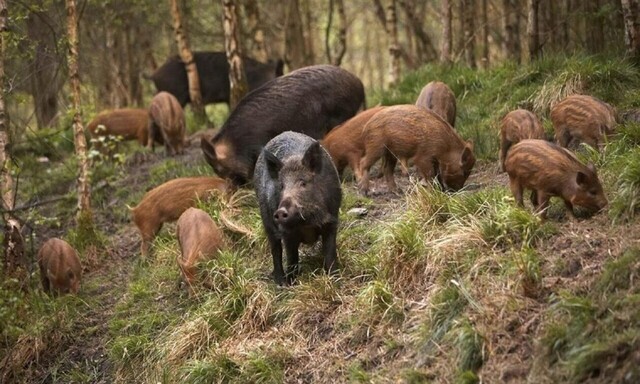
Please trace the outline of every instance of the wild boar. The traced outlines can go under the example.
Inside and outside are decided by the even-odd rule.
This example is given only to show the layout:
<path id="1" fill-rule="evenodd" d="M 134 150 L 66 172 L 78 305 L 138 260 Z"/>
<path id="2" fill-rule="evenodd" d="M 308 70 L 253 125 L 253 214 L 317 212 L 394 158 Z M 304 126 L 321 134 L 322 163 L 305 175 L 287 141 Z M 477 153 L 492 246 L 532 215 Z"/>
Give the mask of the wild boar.
<path id="1" fill-rule="evenodd" d="M 614 133 L 616 122 L 616 113 L 614 108 L 608 104 L 594 97 L 586 95 L 572 95 L 564 99 L 555 105 L 551 110 L 550 117 L 554 127 L 556 140 L 559 145 L 566 148 L 572 148 L 583 142 L 599 150 L 599 145 L 603 144 L 605 137 Z"/>
<path id="2" fill-rule="evenodd" d="M 331 273 L 337 269 L 337 259 L 336 240 L 339 211 L 342 196 L 340 183 L 337 171 L 329 155 L 316 140 L 304 134 L 289 131 L 280 134 L 268 142 L 258 158 L 253 182 L 260 207 L 261 218 L 270 244 L 274 267 L 273 276 L 277 285 L 290 284 L 298 273 L 299 247 L 301 243 L 314 244 L 321 235 L 325 271 Z M 287 271 L 285 275 L 282 262 L 282 247 L 283 243 L 287 254 Z"/>
<path id="3" fill-rule="evenodd" d="M 383 106 L 377 106 L 361 112 L 345 122 L 334 128 L 320 141 L 322 146 L 328 151 L 333 161 L 340 176 L 342 176 L 344 169 L 347 165 L 352 169 L 357 179 L 361 177 L 359 169 L 359 162 L 364 153 L 364 145 L 363 130 L 365 125 L 371 117 L 384 108 Z"/>
<path id="4" fill-rule="evenodd" d="M 535 114 L 525 109 L 517 109 L 506 114 L 501 122 L 500 129 L 500 148 L 499 159 L 501 166 L 501 170 L 505 172 L 504 164 L 507 152 L 512 145 L 524 139 L 545 139 L 545 135 L 544 128 Z"/>
<path id="5" fill-rule="evenodd" d="M 398 158 L 406 163 L 411 159 L 425 181 L 430 181 L 435 175 L 444 189 L 457 191 L 463 187 L 475 163 L 472 143 L 464 141 L 450 125 L 433 111 L 412 105 L 398 105 L 388 107 L 374 115 L 364 127 L 365 153 L 359 164 L 362 175 L 359 186 L 361 192 L 367 195 L 369 188 L 369 169 L 379 159 L 385 155 L 384 174 L 388 188 L 392 190 L 397 190 L 393 173 Z"/>
<path id="6" fill-rule="evenodd" d="M 40 271 L 41 281 L 45 292 L 51 291 L 55 294 L 78 293 L 82 277 L 82 269 L 80 260 L 75 249 L 64 240 L 57 238 L 50 238 L 42 245 L 37 254 L 37 258 Z"/>
<path id="7" fill-rule="evenodd" d="M 218 176 L 228 179 L 235 185 L 245 184 L 252 179 L 255 163 L 261 150 L 268 141 L 282 132 L 291 130 L 303 133 L 315 139 L 320 139 L 332 128 L 353 116 L 365 103 L 364 87 L 358 78 L 344 69 L 331 65 L 315 65 L 296 70 L 285 76 L 276 78 L 246 96 L 240 101 L 218 133 L 211 139 L 203 138 L 201 144 L 206 159 Z"/>
<path id="8" fill-rule="evenodd" d="M 219 103 L 223 102 L 228 104 L 230 96 L 229 71 L 229 66 L 225 52 L 216 52 L 202 51 L 193 53 L 199 77 L 201 94 L 203 104 Z M 188 80 L 184 64 L 179 56 L 175 55 L 169 59 L 150 76 L 158 92 L 165 91 L 174 95 L 183 108 L 190 100 Z M 282 60 L 263 63 L 248 57 L 243 57 L 243 63 L 250 91 L 283 74 L 283 68 L 284 64 Z"/>
<path id="9" fill-rule="evenodd" d="M 175 97 L 169 93 L 164 91 L 155 95 L 152 100 L 149 109 L 149 134 L 148 145 L 153 149 L 154 138 L 161 136 L 165 146 L 165 150 L 168 155 L 182 154 L 185 142 L 185 120 L 183 108 L 180 105 Z"/>
<path id="10" fill-rule="evenodd" d="M 149 127 L 149 115 L 148 110 L 144 109 L 130 108 L 121 108 L 123 109 L 107 110 L 103 111 L 96 116 L 87 126 L 92 138 L 96 139 L 102 136 L 121 136 L 123 140 L 137 140 L 140 145 L 144 146 L 148 144 L 149 136 L 148 125 Z"/>
<path id="11" fill-rule="evenodd" d="M 593 211 L 599 211 L 607 205 L 607 200 L 593 164 L 583 165 L 572 152 L 553 143 L 537 139 L 525 139 L 514 145 L 508 152 L 505 163 L 505 167 L 509 177 L 511 190 L 518 204 L 523 207 L 523 193 L 526 188 L 532 190 L 531 202 L 544 219 L 547 210 L 551 196 L 557 196 L 561 197 L 570 213 L 574 215 L 573 206 L 578 205 Z"/>
<path id="12" fill-rule="evenodd" d="M 217 177 L 184 177 L 171 180 L 154 188 L 145 194 L 139 204 L 132 209 L 132 218 L 139 231 L 142 238 L 141 251 L 142 258 L 147 256 L 150 245 L 164 223 L 176 221 L 185 210 L 196 205 L 198 199 L 202 200 L 207 198 L 217 191 L 223 193 L 229 192 L 227 182 Z"/>
<path id="13" fill-rule="evenodd" d="M 456 101 L 454 93 L 447 84 L 439 81 L 432 81 L 423 87 L 415 104 L 417 106 L 431 110 L 435 112 L 453 127 L 455 127 L 456 111 Z"/>
<path id="14" fill-rule="evenodd" d="M 199 262 L 208 260 L 215 256 L 224 246 L 224 242 L 223 233 L 212 219 L 205 211 L 192 207 L 183 212 L 179 218 L 177 224 L 177 233 L 178 241 L 180 245 L 181 253 L 177 258 L 178 264 L 182 272 L 189 289 L 193 294 L 193 284 L 195 280 L 197 271 L 197 266 Z"/>

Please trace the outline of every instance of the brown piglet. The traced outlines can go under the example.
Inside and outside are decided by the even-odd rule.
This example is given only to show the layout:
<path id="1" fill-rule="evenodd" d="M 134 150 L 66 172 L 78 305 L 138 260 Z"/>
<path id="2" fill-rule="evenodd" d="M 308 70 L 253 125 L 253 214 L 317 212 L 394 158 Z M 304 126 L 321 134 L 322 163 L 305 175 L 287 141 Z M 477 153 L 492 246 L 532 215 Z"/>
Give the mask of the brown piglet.
<path id="1" fill-rule="evenodd" d="M 420 93 L 415 105 L 435 112 L 453 127 L 455 127 L 456 111 L 456 101 L 454 93 L 447 84 L 439 81 L 432 81 L 424 86 Z"/>
<path id="2" fill-rule="evenodd" d="M 206 199 L 217 191 L 224 194 L 228 192 L 228 185 L 222 178 L 201 176 L 202 177 L 187 177 L 171 180 L 147 192 L 137 206 L 132 209 L 132 218 L 142 236 L 141 255 L 146 258 L 151 243 L 165 222 L 175 222 L 185 210 L 196 205 L 197 199 Z"/>
<path id="3" fill-rule="evenodd" d="M 175 96 L 167 92 L 162 91 L 155 95 L 152 100 L 149 109 L 149 136 L 147 145 L 153 149 L 154 145 L 154 141 L 164 142 L 166 154 L 171 155 L 182 154 L 185 146 L 185 118 L 183 109 Z"/>
<path id="4" fill-rule="evenodd" d="M 613 134 L 616 124 L 616 112 L 614 108 L 608 104 L 594 97 L 586 95 L 573 95 L 567 97 L 551 108 L 550 117 L 554 127 L 556 142 L 561 146 L 567 148 L 574 147 L 583 142 L 597 149 L 604 142 L 605 136 Z"/>
<path id="5" fill-rule="evenodd" d="M 525 139 L 514 145 L 508 152 L 505 163 L 505 167 L 509 177 L 511 190 L 519 206 L 524 206 L 523 195 L 525 189 L 532 189 L 531 202 L 544 219 L 551 196 L 557 196 L 561 197 L 570 213 L 574 215 L 573 207 L 577 205 L 593 211 L 599 211 L 607 205 L 607 200 L 605 196 L 595 168 L 592 164 L 585 165 L 570 151 L 546 140 L 532 139 Z"/>
<path id="6" fill-rule="evenodd" d="M 502 171 L 505 172 L 504 164 L 507 153 L 510 147 L 514 144 L 525 139 L 545 139 L 545 133 L 542 125 L 535 114 L 525 109 L 518 109 L 507 113 L 502 120 L 500 126 L 500 150 L 499 157 Z"/>
<path id="7" fill-rule="evenodd" d="M 393 174 L 397 160 L 406 163 L 411 159 L 422 176 L 428 183 L 435 175 L 444 189 L 457 191 L 462 188 L 475 162 L 472 143 L 464 141 L 452 127 L 435 112 L 412 105 L 397 105 L 385 108 L 370 119 L 364 129 L 365 145 L 365 154 L 360 163 L 362 177 L 359 183 L 360 191 L 367 195 L 369 187 L 369 169 L 376 161 L 384 156 L 385 163 L 383 171 L 389 190 L 397 190 Z"/>
<path id="8" fill-rule="evenodd" d="M 82 269 L 80 260 L 75 249 L 64 240 L 57 238 L 50 238 L 42 245 L 37 254 L 37 258 L 40 271 L 41 279 L 44 291 L 49 292 L 51 291 L 55 294 L 60 294 L 71 293 L 76 294 L 79 290 L 82 277 Z"/>
<path id="9" fill-rule="evenodd" d="M 371 117 L 386 107 L 381 106 L 378 106 L 365 110 L 338 126 L 334 128 L 320 141 L 322 146 L 328 151 L 333 161 L 340 176 L 342 176 L 344 170 L 347 165 L 351 168 L 357 179 L 361 176 L 359 167 L 359 163 L 364 153 L 364 142 L 363 133 L 364 127 Z"/>
<path id="10" fill-rule="evenodd" d="M 122 109 L 108 110 L 103 111 L 93 118 L 87 126 L 92 138 L 96 139 L 102 136 L 121 136 L 123 140 L 137 140 L 140 145 L 144 146 L 148 144 L 149 134 L 148 136 L 149 114 L 147 109 L 127 108 Z"/>
<path id="11" fill-rule="evenodd" d="M 179 218 L 177 224 L 177 235 L 181 250 L 181 254 L 177 259 L 178 264 L 182 272 L 191 293 L 193 293 L 193 286 L 196 277 L 198 264 L 202 261 L 208 260 L 214 257 L 219 250 L 223 249 L 224 243 L 223 233 L 212 219 L 205 211 L 193 207 L 187 209 Z"/>

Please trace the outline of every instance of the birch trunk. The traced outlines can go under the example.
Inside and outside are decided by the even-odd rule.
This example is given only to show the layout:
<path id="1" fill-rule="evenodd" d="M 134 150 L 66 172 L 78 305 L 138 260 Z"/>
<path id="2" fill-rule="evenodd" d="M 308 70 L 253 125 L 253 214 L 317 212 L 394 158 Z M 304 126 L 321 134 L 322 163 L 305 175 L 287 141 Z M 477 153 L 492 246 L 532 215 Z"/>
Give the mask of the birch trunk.
<path id="1" fill-rule="evenodd" d="M 225 49 L 229 67 L 230 97 L 230 110 L 233 110 L 240 100 L 244 97 L 247 92 L 248 88 L 243 62 L 241 55 L 241 48 L 239 44 L 239 31 L 238 20 L 236 10 L 236 5 L 234 0 L 222 0 L 223 10 L 223 26 L 225 38 Z"/>

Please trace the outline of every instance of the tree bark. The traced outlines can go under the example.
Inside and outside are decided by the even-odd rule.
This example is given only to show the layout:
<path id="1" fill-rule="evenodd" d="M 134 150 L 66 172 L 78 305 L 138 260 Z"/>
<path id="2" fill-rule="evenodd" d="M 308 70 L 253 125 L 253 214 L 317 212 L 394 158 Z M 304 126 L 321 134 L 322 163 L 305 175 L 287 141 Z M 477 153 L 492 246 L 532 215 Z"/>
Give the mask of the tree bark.
<path id="1" fill-rule="evenodd" d="M 15 207 L 15 203 L 11 171 L 10 140 L 5 109 L 5 78 L 4 67 L 5 45 L 5 35 L 8 31 L 7 21 L 8 17 L 8 10 L 6 0 L 0 0 L 0 194 L 2 201 L 1 209 L 3 210 L 4 232 L 3 250 L 4 250 L 3 266 L 4 276 L 8 278 L 17 278 L 26 277 L 27 263 L 24 252 L 24 241 L 22 236 L 20 223 L 10 210 Z"/>
<path id="2" fill-rule="evenodd" d="M 400 0 L 399 3 L 404 10 L 413 33 L 417 38 L 419 42 L 419 52 L 424 52 L 424 57 L 419 58 L 420 62 L 428 61 L 427 62 L 436 60 L 438 56 L 433 43 L 430 37 L 423 28 L 423 22 L 416 14 L 415 4 L 405 0 Z"/>
<path id="3" fill-rule="evenodd" d="M 249 34 L 251 38 L 249 46 L 251 51 L 251 56 L 255 59 L 263 63 L 268 61 L 269 57 L 265 42 L 265 34 L 260 15 L 260 10 L 256 0 L 244 0 L 244 7 L 247 20 L 247 25 L 249 30 Z"/>
<path id="4" fill-rule="evenodd" d="M 80 101 L 80 80 L 78 66 L 78 50 L 77 17 L 75 0 L 66 0 L 66 4 L 68 33 L 68 57 L 69 75 L 72 94 L 73 125 L 75 150 L 79 165 L 78 188 L 78 222 L 83 222 L 89 219 L 92 223 L 92 218 L 90 200 L 90 182 L 89 163 L 87 155 L 87 145 L 81 116 Z"/>
<path id="5" fill-rule="evenodd" d="M 203 123 L 207 121 L 205 111 L 202 102 L 199 75 L 192 51 L 191 51 L 186 33 L 183 26 L 182 19 L 178 5 L 177 0 L 170 0 L 171 11 L 175 38 L 177 44 L 180 57 L 185 65 L 185 69 L 187 74 L 191 107 L 198 123 Z"/>
<path id="6" fill-rule="evenodd" d="M 481 62 L 483 68 L 488 68 L 490 63 L 489 52 L 489 31 L 487 9 L 487 0 L 482 0 L 481 7 L 481 12 L 482 34 L 482 58 Z"/>
<path id="7" fill-rule="evenodd" d="M 527 32 L 528 42 L 529 60 L 532 61 L 540 57 L 540 53 L 539 28 L 538 16 L 539 0 L 527 0 Z"/>
<path id="8" fill-rule="evenodd" d="M 230 97 L 230 110 L 233 110 L 240 100 L 244 97 L 247 92 L 248 88 L 241 52 L 241 48 L 239 44 L 239 28 L 235 0 L 223 0 L 223 26 L 225 38 L 225 49 L 229 67 Z"/>
<path id="9" fill-rule="evenodd" d="M 452 13 L 451 4 L 450 0 L 442 0 L 442 44 L 440 60 L 441 62 L 446 64 L 451 63 L 452 31 Z"/>
<path id="10" fill-rule="evenodd" d="M 285 51 L 286 63 L 291 70 L 303 67 L 312 63 L 307 62 L 308 56 L 305 46 L 304 31 L 299 4 L 299 0 L 289 0 L 286 14 L 285 33 Z"/>
<path id="11" fill-rule="evenodd" d="M 329 62 L 334 65 L 339 66 L 346 52 L 346 17 L 343 0 L 329 0 L 329 10 L 328 19 L 325 37 L 327 57 Z M 331 35 L 333 15 L 334 5 L 336 5 L 339 21 L 337 41 L 335 47 L 331 48 Z M 335 55 L 333 52 L 335 49 Z"/>
<path id="12" fill-rule="evenodd" d="M 464 38 L 464 47 L 465 59 L 470 68 L 476 68 L 475 49 L 474 19 L 475 19 L 475 0 L 462 0 L 462 11 Z"/>
<path id="13" fill-rule="evenodd" d="M 386 30 L 389 41 L 390 67 L 389 68 L 389 86 L 393 86 L 398 83 L 400 76 L 400 62 L 401 50 L 399 45 L 397 23 L 396 4 L 396 0 L 390 0 L 388 7 L 387 5 L 386 20 Z"/>
<path id="14" fill-rule="evenodd" d="M 640 24 L 638 20 L 639 9 L 638 0 L 621 0 L 625 29 L 625 43 L 628 54 L 636 60 L 640 59 Z"/>

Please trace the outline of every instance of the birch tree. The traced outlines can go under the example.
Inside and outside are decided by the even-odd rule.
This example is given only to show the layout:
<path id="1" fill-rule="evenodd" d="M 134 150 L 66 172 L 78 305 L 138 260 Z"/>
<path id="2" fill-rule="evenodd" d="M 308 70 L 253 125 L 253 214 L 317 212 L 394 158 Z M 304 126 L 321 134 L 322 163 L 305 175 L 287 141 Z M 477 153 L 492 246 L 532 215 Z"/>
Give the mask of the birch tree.
<path id="1" fill-rule="evenodd" d="M 248 86 L 241 54 L 241 48 L 239 42 L 239 28 L 235 0 L 222 0 L 223 10 L 223 25 L 225 40 L 225 49 L 229 67 L 230 97 L 230 109 L 233 110 L 238 103 L 244 96 L 247 92 Z"/>
<path id="2" fill-rule="evenodd" d="M 638 0 L 621 0 L 623 12 L 625 31 L 625 43 L 628 54 L 636 59 L 640 58 L 640 23 L 638 19 L 639 11 Z"/>

